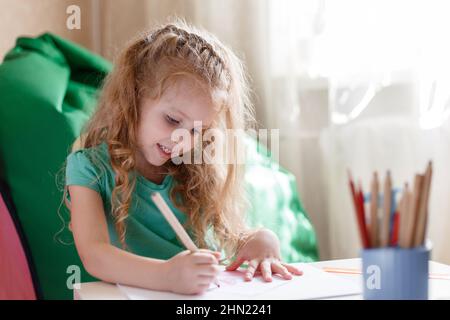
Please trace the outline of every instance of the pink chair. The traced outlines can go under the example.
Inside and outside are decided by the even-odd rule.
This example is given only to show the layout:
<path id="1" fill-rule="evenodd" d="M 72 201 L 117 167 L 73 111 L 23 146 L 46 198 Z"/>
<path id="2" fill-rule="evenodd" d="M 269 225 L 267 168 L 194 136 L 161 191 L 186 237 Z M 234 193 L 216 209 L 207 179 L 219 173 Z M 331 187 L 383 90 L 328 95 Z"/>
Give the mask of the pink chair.
<path id="1" fill-rule="evenodd" d="M 27 259 L 14 223 L 0 193 L 0 300 L 36 300 L 36 295 Z"/>

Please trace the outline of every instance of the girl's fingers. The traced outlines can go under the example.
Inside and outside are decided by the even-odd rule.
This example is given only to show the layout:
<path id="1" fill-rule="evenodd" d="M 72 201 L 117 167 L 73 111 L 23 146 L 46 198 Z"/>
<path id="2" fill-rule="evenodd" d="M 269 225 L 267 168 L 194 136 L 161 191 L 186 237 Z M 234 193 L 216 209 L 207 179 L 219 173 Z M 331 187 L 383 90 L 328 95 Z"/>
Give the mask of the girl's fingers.
<path id="1" fill-rule="evenodd" d="M 209 276 L 199 275 L 199 284 L 202 285 L 208 285 L 213 282 L 216 277 L 214 276 Z"/>
<path id="2" fill-rule="evenodd" d="M 185 256 L 191 254 L 192 252 L 188 250 L 185 250 L 177 254 L 179 256 Z"/>
<path id="3" fill-rule="evenodd" d="M 202 293 L 206 291 L 210 286 L 209 284 L 200 284 L 199 286 L 198 284 L 199 293 Z"/>
<path id="4" fill-rule="evenodd" d="M 220 259 L 222 257 L 222 253 L 221 252 L 217 252 L 213 251 L 212 254 L 218 259 Z"/>
<path id="5" fill-rule="evenodd" d="M 245 262 L 245 259 L 243 257 L 239 257 L 235 260 L 229 265 L 226 268 L 227 271 L 233 271 L 235 270 Z"/>
<path id="6" fill-rule="evenodd" d="M 276 261 L 272 263 L 272 268 L 273 272 L 278 274 L 283 278 L 287 280 L 288 280 L 292 279 L 292 275 L 285 266 L 284 266 L 278 261 Z"/>
<path id="7" fill-rule="evenodd" d="M 269 260 L 265 259 L 261 262 L 260 267 L 260 269 L 264 280 L 267 282 L 271 282 L 272 280 L 272 274 L 271 263 Z"/>
<path id="8" fill-rule="evenodd" d="M 218 264 L 218 259 L 213 254 L 204 252 L 197 252 L 193 253 L 193 255 L 195 258 L 195 263 L 198 264 Z"/>
<path id="9" fill-rule="evenodd" d="M 210 254 L 217 258 L 218 259 L 220 259 L 222 255 L 221 252 L 208 250 L 209 249 L 199 249 L 198 252 Z"/>
<path id="10" fill-rule="evenodd" d="M 200 264 L 202 265 L 198 265 L 197 274 L 199 276 L 210 276 L 214 277 L 219 273 L 220 269 L 221 268 L 217 265 L 213 264 Z"/>
<path id="11" fill-rule="evenodd" d="M 249 262 L 248 267 L 245 273 L 244 278 L 245 281 L 251 281 L 254 275 L 259 264 L 258 260 L 254 259 Z"/>
<path id="12" fill-rule="evenodd" d="M 282 264 L 290 273 L 295 275 L 299 275 L 299 276 L 303 274 L 303 270 L 302 272 L 299 268 L 288 264 L 282 263 Z"/>

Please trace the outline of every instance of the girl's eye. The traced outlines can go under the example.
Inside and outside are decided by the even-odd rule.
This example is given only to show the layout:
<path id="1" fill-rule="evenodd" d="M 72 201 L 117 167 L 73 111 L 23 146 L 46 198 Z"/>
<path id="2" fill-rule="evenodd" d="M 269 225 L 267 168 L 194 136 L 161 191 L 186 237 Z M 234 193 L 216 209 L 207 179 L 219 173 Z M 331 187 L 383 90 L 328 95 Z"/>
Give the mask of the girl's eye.
<path id="1" fill-rule="evenodd" d="M 168 115 L 166 115 L 166 118 L 169 123 L 177 125 L 181 122 L 173 118 Z"/>

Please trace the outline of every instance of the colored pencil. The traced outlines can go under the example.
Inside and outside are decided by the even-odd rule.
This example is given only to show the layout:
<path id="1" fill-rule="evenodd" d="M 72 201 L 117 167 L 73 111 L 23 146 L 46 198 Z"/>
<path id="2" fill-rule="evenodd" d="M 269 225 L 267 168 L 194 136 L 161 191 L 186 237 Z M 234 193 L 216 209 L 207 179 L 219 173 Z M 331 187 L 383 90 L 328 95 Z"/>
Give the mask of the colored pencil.
<path id="1" fill-rule="evenodd" d="M 412 201 L 409 205 L 409 208 L 407 228 L 405 235 L 406 235 L 405 246 L 409 248 L 413 247 L 415 230 L 416 229 L 417 219 L 420 203 L 420 195 L 422 191 L 424 176 L 420 174 L 416 174 L 414 181 L 414 184 L 412 196 Z"/>
<path id="2" fill-rule="evenodd" d="M 373 247 L 372 246 L 370 239 L 369 233 L 366 221 L 365 207 L 364 202 L 364 195 L 362 185 L 360 181 L 359 184 L 359 189 L 357 192 L 357 196 L 359 211 L 360 218 L 362 222 L 362 230 L 366 245 L 366 249 L 367 248 Z"/>
<path id="3" fill-rule="evenodd" d="M 371 187 L 371 191 L 370 214 L 370 235 L 371 243 L 372 247 L 378 247 L 379 242 L 378 227 L 378 197 L 379 185 L 377 172 L 374 172 Z"/>
<path id="4" fill-rule="evenodd" d="M 390 231 L 391 213 L 392 191 L 392 187 L 391 176 L 390 171 L 387 171 L 385 179 L 384 189 L 383 204 L 383 209 L 384 209 L 381 229 L 380 244 L 383 247 L 388 247 L 390 240 Z"/>
<path id="5" fill-rule="evenodd" d="M 360 269 L 350 268 L 327 267 L 326 267 L 322 267 L 322 270 L 329 273 L 348 274 L 362 274 L 362 272 Z M 430 273 L 429 276 L 430 279 L 446 280 L 450 280 L 450 274 L 449 274 Z"/>
<path id="6" fill-rule="evenodd" d="M 358 181 L 358 186 L 356 188 L 349 170 L 347 170 L 353 204 L 357 220 L 360 239 L 364 248 L 372 248 L 393 246 L 397 246 L 401 248 L 411 248 L 425 245 L 426 232 L 428 221 L 428 215 L 430 195 L 433 171 L 432 162 L 429 161 L 424 174 L 416 174 L 411 189 L 408 183 L 405 183 L 403 191 L 400 196 L 397 196 L 397 190 L 393 186 L 391 171 L 387 170 L 383 186 L 383 206 L 380 205 L 380 179 L 377 172 L 374 171 L 370 183 L 371 193 L 365 197 L 363 190 L 361 181 Z M 365 201 L 369 201 L 368 212 L 369 217 L 366 217 L 366 212 Z"/>
<path id="7" fill-rule="evenodd" d="M 364 248 L 368 248 L 368 244 L 367 237 L 364 230 L 365 228 L 365 224 L 364 217 L 361 212 L 359 201 L 359 197 L 354 185 L 354 184 L 350 171 L 348 171 L 348 177 L 351 194 L 355 212 L 357 221 L 360 239 L 361 243 Z"/>
<path id="8" fill-rule="evenodd" d="M 400 205 L 399 218 L 399 246 L 405 248 L 406 246 L 406 236 L 408 220 L 410 196 L 411 194 L 409 190 L 409 186 L 408 183 L 405 183 L 402 198 Z"/>
<path id="9" fill-rule="evenodd" d="M 420 201 L 420 205 L 418 209 L 418 213 L 416 226 L 413 243 L 414 246 L 419 246 L 424 244 L 425 240 L 425 235 L 427 222 L 428 208 L 429 197 L 432 177 L 432 164 L 433 163 L 429 162 L 426 170 L 423 185 Z"/>
<path id="10" fill-rule="evenodd" d="M 399 213 L 395 211 L 394 216 L 392 223 L 392 232 L 391 232 L 389 245 L 392 246 L 396 246 L 398 243 L 399 224 Z"/>
<path id="11" fill-rule="evenodd" d="M 154 192 L 151 194 L 151 198 L 175 232 L 182 242 L 185 247 L 189 250 L 193 252 L 197 252 L 198 248 L 197 247 L 181 224 L 175 216 L 172 211 L 158 192 Z M 214 283 L 220 288 L 217 278 Z"/>

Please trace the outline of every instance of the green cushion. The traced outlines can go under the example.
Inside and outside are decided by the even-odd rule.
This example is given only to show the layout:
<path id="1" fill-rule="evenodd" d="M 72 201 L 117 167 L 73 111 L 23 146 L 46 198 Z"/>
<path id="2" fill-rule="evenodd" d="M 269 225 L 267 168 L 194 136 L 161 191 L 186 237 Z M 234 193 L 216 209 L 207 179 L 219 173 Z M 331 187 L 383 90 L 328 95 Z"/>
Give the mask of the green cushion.
<path id="1" fill-rule="evenodd" d="M 88 118 L 96 100 L 97 87 L 112 67 L 109 62 L 70 42 L 48 33 L 33 39 L 29 38 L 19 38 L 14 49 L 9 52 L 0 66 L 0 146 L 1 170 L 8 185 L 28 242 L 44 298 L 72 299 L 72 292 L 67 289 L 66 282 L 68 277 L 67 268 L 71 265 L 82 266 L 74 245 L 63 245 L 53 239 L 62 225 L 57 213 L 63 197 L 56 184 L 57 174 L 62 168 L 70 146 L 79 134 L 82 126 Z M 93 279 L 81 268 L 81 281 L 88 281 Z"/>
<path id="2" fill-rule="evenodd" d="M 71 146 L 95 107 L 98 89 L 102 81 L 112 66 L 108 61 L 69 41 L 48 33 L 35 38 L 18 38 L 16 45 L 6 56 L 0 67 L 0 160 L 0 177 L 8 183 L 18 216 L 27 238 L 43 298 L 52 299 L 72 299 L 72 292 L 65 283 L 70 275 L 66 272 L 71 265 L 80 266 L 82 282 L 95 280 L 84 271 L 76 251 L 71 234 L 67 232 L 61 237 L 73 244 L 63 245 L 54 239 L 62 224 L 57 212 L 62 200 L 61 184 L 57 184 L 57 177 L 63 177 L 63 166 Z M 317 259 L 317 249 L 314 231 L 298 197 L 294 177 L 260 152 L 255 142 L 249 139 L 249 155 L 252 162 L 247 168 L 246 179 L 252 205 L 249 216 L 250 225 L 263 225 L 275 231 L 280 236 L 283 258 L 288 261 L 309 261 Z"/>
<path id="3" fill-rule="evenodd" d="M 272 159 L 270 154 L 265 147 L 249 136 L 246 140 L 247 153 L 245 179 L 251 207 L 248 213 L 248 224 L 254 227 L 267 227 L 276 233 L 280 240 L 280 247 L 283 260 L 287 262 L 310 262 L 318 260 L 318 251 L 315 231 L 303 207 L 298 194 L 295 176 L 280 166 L 277 162 Z"/>

